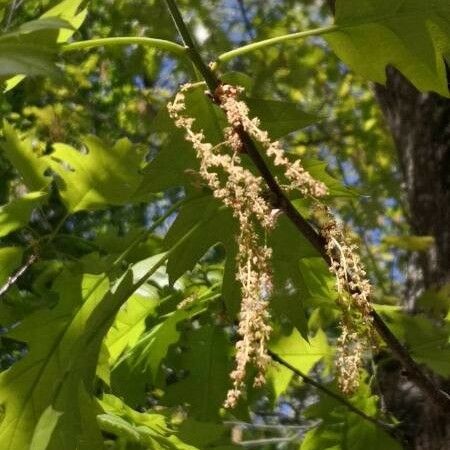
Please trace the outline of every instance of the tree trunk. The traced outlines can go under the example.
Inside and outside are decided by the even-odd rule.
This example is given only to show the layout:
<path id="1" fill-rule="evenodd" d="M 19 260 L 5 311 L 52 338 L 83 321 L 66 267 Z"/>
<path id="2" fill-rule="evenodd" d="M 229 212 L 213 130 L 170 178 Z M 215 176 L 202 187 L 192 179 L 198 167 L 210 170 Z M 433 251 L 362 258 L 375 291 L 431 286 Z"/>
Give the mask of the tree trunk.
<path id="1" fill-rule="evenodd" d="M 415 308 L 415 300 L 423 289 L 438 288 L 450 282 L 450 100 L 431 93 L 421 94 L 395 69 L 389 67 L 386 87 L 377 85 L 375 89 L 377 98 L 393 136 L 403 177 L 403 185 L 409 209 L 409 222 L 413 233 L 422 236 L 432 236 L 435 242 L 428 251 L 411 260 L 406 303 L 413 312 Z M 382 390 L 387 409 L 403 422 L 402 428 L 410 444 L 410 448 L 416 450 L 450 450 L 450 411 L 447 417 L 439 416 L 402 374 L 400 367 L 392 367 L 382 371 Z M 443 388 L 444 381 L 437 380 Z"/>

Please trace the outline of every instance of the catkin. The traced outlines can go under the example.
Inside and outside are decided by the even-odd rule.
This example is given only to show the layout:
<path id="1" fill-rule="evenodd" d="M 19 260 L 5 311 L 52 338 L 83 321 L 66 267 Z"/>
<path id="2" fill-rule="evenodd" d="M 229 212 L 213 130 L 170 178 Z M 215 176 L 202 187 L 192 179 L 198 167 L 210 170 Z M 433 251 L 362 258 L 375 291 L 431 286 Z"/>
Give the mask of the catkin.
<path id="1" fill-rule="evenodd" d="M 239 339 L 236 345 L 236 366 L 230 375 L 233 385 L 228 394 L 224 406 L 233 408 L 245 391 L 246 370 L 250 364 L 258 369 L 253 385 L 259 386 L 265 383 L 265 374 L 270 361 L 267 345 L 272 330 L 270 324 L 269 301 L 272 290 L 271 257 L 272 251 L 262 239 L 261 232 L 269 233 L 275 227 L 278 213 L 263 195 L 264 185 L 263 180 L 242 166 L 241 155 L 245 150 L 240 136 L 242 130 L 258 142 L 275 165 L 284 168 L 284 175 L 288 182 L 287 188 L 313 200 L 321 209 L 325 209 L 325 218 L 322 222 L 321 234 L 325 238 L 327 254 L 331 262 L 330 271 L 334 274 L 342 312 L 341 333 L 338 343 L 336 362 L 339 385 L 344 393 L 351 394 L 358 388 L 363 351 L 370 339 L 370 318 L 371 306 L 369 302 L 371 287 L 354 245 L 349 244 L 342 227 L 322 203 L 322 198 L 329 194 L 327 186 L 312 176 L 303 166 L 299 158 L 292 162 L 287 157 L 279 141 L 272 141 L 266 131 L 261 129 L 258 117 L 251 118 L 248 106 L 240 98 L 244 88 L 222 84 L 213 94 L 214 100 L 225 113 L 228 125 L 224 130 L 224 142 L 214 146 L 206 141 L 203 131 L 194 129 L 195 118 L 185 117 L 185 92 L 193 86 L 188 84 L 181 87 L 173 102 L 168 104 L 168 111 L 177 127 L 184 130 L 186 140 L 191 142 L 200 163 L 199 174 L 209 187 L 214 196 L 230 208 L 239 225 L 239 232 L 236 238 L 238 247 L 236 279 L 240 282 L 242 296 L 238 327 Z"/>

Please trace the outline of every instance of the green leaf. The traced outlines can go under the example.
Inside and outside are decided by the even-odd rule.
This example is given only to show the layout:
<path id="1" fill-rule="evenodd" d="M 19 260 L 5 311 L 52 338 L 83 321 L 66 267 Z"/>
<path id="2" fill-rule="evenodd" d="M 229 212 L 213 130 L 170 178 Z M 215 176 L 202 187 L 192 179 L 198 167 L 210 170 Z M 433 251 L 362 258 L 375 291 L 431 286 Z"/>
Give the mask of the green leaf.
<path id="1" fill-rule="evenodd" d="M 62 415 L 62 413 L 54 410 L 50 405 L 44 412 L 41 416 L 35 430 L 30 447 L 30 450 L 46 450 L 48 447 L 53 433 L 56 427 L 58 422 Z"/>
<path id="2" fill-rule="evenodd" d="M 160 153 L 144 168 L 144 176 L 138 193 L 143 194 L 151 192 L 160 192 L 169 188 L 182 186 L 195 187 L 198 182 L 198 178 L 195 174 L 199 166 L 192 145 L 184 139 L 184 132 L 176 128 L 165 106 L 159 112 L 152 125 L 152 131 L 166 135 Z M 224 140 L 222 131 L 219 125 L 222 115 L 221 111 L 216 107 L 212 103 L 204 94 L 204 86 L 187 91 L 186 96 L 186 114 L 196 119 L 195 128 L 202 129 L 208 141 L 217 144 Z"/>
<path id="3" fill-rule="evenodd" d="M 94 136 L 90 136 L 83 139 L 87 149 L 87 153 L 83 153 L 65 144 L 55 144 L 53 153 L 47 159 L 48 163 L 58 176 L 61 197 L 69 212 L 102 209 L 112 205 L 123 205 L 135 201 L 134 194 L 141 181 L 140 168 L 143 156 L 141 152 L 135 149 L 129 140 L 123 139 L 117 141 L 115 145 L 111 146 Z"/>
<path id="4" fill-rule="evenodd" d="M 276 336 L 270 343 L 270 350 L 277 354 L 283 359 L 302 372 L 308 374 L 318 362 L 330 355 L 331 350 L 328 345 L 327 338 L 325 334 L 322 330 L 318 331 L 314 337 L 309 339 L 309 342 L 302 338 L 299 332 L 295 328 L 288 336 L 284 335 Z M 289 384 L 293 376 L 292 372 L 288 375 L 282 371 L 278 372 L 278 364 L 275 370 L 271 370 L 269 378 L 277 395 L 282 394 Z M 277 380 L 278 375 L 281 379 Z"/>
<path id="5" fill-rule="evenodd" d="M 356 8 L 353 0 L 336 0 L 335 22 L 339 29 L 324 36 L 341 59 L 363 76 L 383 84 L 386 80 L 385 67 L 391 64 L 398 69 L 421 91 L 434 91 L 444 96 L 449 96 L 449 92 L 445 66 L 444 56 L 449 54 L 450 46 L 450 3 L 446 0 L 360 0 Z"/>
<path id="6" fill-rule="evenodd" d="M 66 42 L 83 23 L 87 14 L 87 10 L 83 10 L 79 13 L 76 13 L 83 0 L 64 0 L 43 14 L 39 20 L 23 25 L 15 35 L 21 45 L 18 49 L 16 44 L 16 52 L 12 59 L 9 52 L 12 48 L 3 49 L 3 54 L 6 58 L 9 68 L 15 67 L 14 72 L 8 75 L 20 74 L 6 80 L 4 92 L 9 91 L 19 84 L 27 75 L 43 75 L 55 72 L 54 63 L 54 58 L 59 48 L 57 44 Z M 37 46 L 42 39 L 52 38 L 49 43 L 42 42 L 40 46 Z M 31 31 L 36 31 L 31 38 L 23 34 Z M 2 55 L 1 43 L 0 45 L 0 59 Z M 56 30 L 49 34 L 49 30 Z M 39 29 L 41 33 L 36 33 Z"/>
<path id="7" fill-rule="evenodd" d="M 188 202 L 180 211 L 175 221 L 166 236 L 164 244 L 168 247 L 181 238 L 190 229 L 196 224 L 201 223 L 191 237 L 172 254 L 168 261 L 167 270 L 171 284 L 186 272 L 193 269 L 195 265 L 206 253 L 210 249 L 217 244 L 221 243 L 225 247 L 226 259 L 222 290 L 228 314 L 232 317 L 238 314 L 240 302 L 240 289 L 235 276 L 235 262 L 237 249 L 235 238 L 237 227 L 230 210 L 222 206 L 219 201 L 210 195 L 205 196 Z"/>
<path id="8" fill-rule="evenodd" d="M 98 350 L 98 329 L 87 327 L 86 319 L 93 314 L 108 290 L 109 286 L 107 278 L 99 276 L 86 276 L 82 279 L 68 272 L 59 277 L 54 288 L 60 294 L 60 301 L 54 309 L 40 311 L 29 316 L 8 335 L 12 338 L 30 344 L 30 352 L 9 370 L 0 376 L 0 389 L 2 404 L 6 412 L 0 426 L 0 442 L 3 448 L 10 450 L 29 448 L 33 435 L 42 415 L 51 407 L 62 414 L 53 432 L 48 449 L 58 448 L 58 441 L 65 433 L 67 441 L 65 449 L 88 448 L 87 443 L 91 442 L 90 448 L 102 448 L 99 434 L 84 435 L 81 418 L 81 411 L 88 414 L 90 420 L 96 421 L 92 411 L 85 411 L 89 404 L 84 406 L 86 389 L 91 389 L 89 377 L 95 367 Z M 84 398 L 83 403 L 79 403 L 80 397 Z M 81 446 L 75 447 L 78 440 Z M 88 294 L 83 299 L 83 293 Z"/>
<path id="9" fill-rule="evenodd" d="M 45 192 L 33 192 L 25 195 L 21 198 L 14 200 L 7 204 L 0 207 L 0 237 L 6 236 L 8 234 L 27 225 L 34 209 L 42 204 L 47 195 Z"/>
<path id="10" fill-rule="evenodd" d="M 181 440 L 200 449 L 214 449 L 221 450 L 226 448 L 230 450 L 240 448 L 242 447 L 234 446 L 223 447 L 230 442 L 230 436 L 229 428 L 222 423 L 218 424 L 210 422 L 200 422 L 189 418 L 181 424 L 178 430 L 178 435 Z"/>
<path id="11" fill-rule="evenodd" d="M 405 343 L 412 357 L 420 363 L 426 364 L 431 370 L 444 377 L 450 377 L 450 325 L 446 324 L 440 327 L 422 315 L 410 316 L 393 308 L 385 307 L 381 307 L 380 310 L 385 318 L 388 325 L 399 339 Z"/>
<path id="12" fill-rule="evenodd" d="M 61 29 L 58 36 L 57 42 L 62 43 L 67 42 L 80 27 L 83 23 L 87 15 L 87 8 L 78 13 L 77 12 L 83 0 L 64 0 L 49 10 L 41 16 L 41 18 L 58 17 L 66 21 L 71 25 L 72 29 Z"/>
<path id="13" fill-rule="evenodd" d="M 133 295 L 121 309 L 117 315 L 113 325 L 106 336 L 104 343 L 107 349 L 109 356 L 108 365 L 113 366 L 116 362 L 125 349 L 133 347 L 138 342 L 139 338 L 145 331 L 145 321 L 148 316 L 153 313 L 158 303 L 157 298 L 148 298 L 137 293 Z"/>
<path id="14" fill-rule="evenodd" d="M 190 229 L 198 222 L 203 221 L 202 225 L 198 228 L 191 238 L 182 245 L 170 256 L 167 266 L 170 282 L 173 283 L 186 272 L 193 269 L 198 260 L 212 247 L 218 243 L 221 242 L 230 253 L 235 254 L 234 234 L 236 226 L 230 211 L 222 206 L 220 202 L 209 195 L 189 201 L 180 211 L 175 221 L 166 236 L 164 243 L 168 249 L 176 242 Z"/>
<path id="15" fill-rule="evenodd" d="M 130 442 L 138 442 L 144 444 L 144 448 L 149 448 L 157 450 L 197 450 L 196 448 L 184 442 L 177 436 L 176 429 L 172 426 L 164 415 L 150 412 L 140 413 L 132 409 L 126 405 L 118 398 L 111 395 L 104 395 L 100 403 L 106 414 L 99 416 L 99 422 L 103 429 L 125 439 Z"/>
<path id="16" fill-rule="evenodd" d="M 261 128 L 269 133 L 271 139 L 276 140 L 290 133 L 312 125 L 319 121 L 319 117 L 313 114 L 302 111 L 297 104 L 272 100 L 267 100 L 251 98 L 246 98 L 245 100 L 250 110 L 250 117 L 258 117 L 261 122 Z"/>
<path id="17" fill-rule="evenodd" d="M 435 242 L 433 236 L 385 236 L 383 239 L 383 243 L 387 245 L 399 248 L 410 251 L 425 251 L 429 249 Z"/>
<path id="18" fill-rule="evenodd" d="M 307 410 L 306 417 L 312 420 L 321 420 L 320 424 L 307 432 L 299 450 L 402 450 L 402 446 L 391 437 L 378 427 L 362 418 L 334 399 L 323 394 L 319 403 L 312 406 Z M 350 400 L 352 404 L 369 416 L 375 416 L 377 409 L 377 397 L 371 395 L 369 386 L 362 382 L 359 391 Z"/>
<path id="19" fill-rule="evenodd" d="M 13 89 L 25 79 L 27 77 L 24 75 L 17 75 L 15 76 L 10 78 L 5 81 L 4 84 L 5 87 L 3 92 L 5 92 L 5 93 Z"/>
<path id="20" fill-rule="evenodd" d="M 140 404 L 144 397 L 146 385 L 157 382 L 158 377 L 161 373 L 160 368 L 162 362 L 166 357 L 170 347 L 178 342 L 181 335 L 179 327 L 183 321 L 204 312 L 209 302 L 217 296 L 211 292 L 207 293 L 211 295 L 204 295 L 200 297 L 189 308 L 178 309 L 163 316 L 158 323 L 140 337 L 138 341 L 123 354 L 113 369 L 111 379 L 113 392 L 125 399 L 127 403 L 133 406 Z M 131 378 L 135 381 L 131 384 L 125 381 Z"/>
<path id="21" fill-rule="evenodd" d="M 0 247 L 0 285 L 2 285 L 7 281 L 9 277 L 20 265 L 22 261 L 23 249 L 19 247 Z"/>
<path id="22" fill-rule="evenodd" d="M 270 386 L 273 392 L 272 404 L 276 404 L 275 403 L 283 393 L 285 393 L 289 386 L 293 377 L 293 374 L 291 370 L 279 364 L 272 364 L 267 371 L 266 377 L 268 386 Z"/>
<path id="23" fill-rule="evenodd" d="M 19 29 L 10 33 L 0 36 L 0 80 L 17 75 L 42 75 L 55 73 L 54 60 L 58 50 L 58 46 L 57 42 L 60 29 L 73 27 L 66 21 L 58 18 L 44 18 L 23 24 Z"/>
<path id="24" fill-rule="evenodd" d="M 131 373 L 141 372 L 146 374 L 150 373 L 151 377 L 155 380 L 161 363 L 165 357 L 170 346 L 178 341 L 180 337 L 180 333 L 177 328 L 178 324 L 190 316 L 185 310 L 178 310 L 166 316 L 164 320 L 142 336 L 132 348 L 124 354 L 117 364 L 117 367 L 124 363 L 128 365 Z"/>
<path id="25" fill-rule="evenodd" d="M 106 275 L 83 275 L 65 271 L 56 280 L 53 289 L 59 296 L 59 301 L 53 309 L 39 311 L 26 317 L 18 326 L 11 330 L 8 336 L 17 341 L 28 343 L 29 351 L 25 357 L 0 375 L 0 399 L 5 412 L 0 423 L 0 447 L 10 450 L 29 448 L 41 417 L 51 406 L 55 412 L 62 413 L 58 419 L 46 450 L 91 450 L 103 448 L 103 441 L 96 423 L 97 408 L 93 398 L 95 372 L 102 342 L 120 307 L 149 276 L 149 270 L 142 274 L 141 265 L 137 264 L 125 273 L 111 289 Z M 151 268 L 156 269 L 161 263 L 161 257 Z"/>
<path id="26" fill-rule="evenodd" d="M 327 168 L 328 164 L 323 161 L 315 159 L 306 159 L 306 158 L 302 160 L 304 168 L 316 179 L 323 182 L 327 186 L 329 193 L 327 194 L 331 197 L 342 197 L 353 198 L 357 196 L 356 190 L 344 186 L 342 182 L 330 175 Z"/>
<path id="27" fill-rule="evenodd" d="M 103 432 L 114 435 L 127 441 L 125 442 L 142 444 L 141 436 L 139 432 L 136 427 L 120 417 L 114 415 L 108 414 L 101 414 L 97 416 L 97 421 L 99 425 Z"/>
<path id="28" fill-rule="evenodd" d="M 436 287 L 428 289 L 419 296 L 417 300 L 417 305 L 420 309 L 428 312 L 435 316 L 435 317 L 440 318 L 447 315 L 450 309 L 450 282 L 440 287 Z"/>
<path id="29" fill-rule="evenodd" d="M 189 404 L 190 415 L 195 419 L 212 422 L 219 419 L 219 411 L 223 404 L 230 384 L 229 374 L 231 367 L 229 356 L 231 352 L 227 337 L 222 329 L 211 325 L 205 325 L 199 329 L 190 331 L 184 336 L 183 343 L 184 352 L 180 355 L 179 361 L 174 360 L 182 369 L 187 371 L 187 376 L 178 382 L 168 385 L 166 394 L 163 400 L 170 405 Z"/>
<path id="30" fill-rule="evenodd" d="M 6 76 L 16 75 L 6 81 L 6 87 L 5 92 L 10 90 L 23 80 L 28 75 L 42 75 L 55 73 L 54 59 L 59 48 L 58 43 L 66 42 L 81 25 L 85 19 L 87 10 L 77 13 L 81 0 L 65 0 L 48 11 L 37 20 L 24 24 L 16 31 L 0 37 L 0 62 L 2 63 L 0 71 L 0 79 Z"/>
<path id="31" fill-rule="evenodd" d="M 244 87 L 246 91 L 250 91 L 254 85 L 255 80 L 250 76 L 245 73 L 241 72 L 234 71 L 230 71 L 223 74 L 221 79 L 224 84 L 229 84 Z"/>
<path id="32" fill-rule="evenodd" d="M 273 251 L 272 260 L 274 291 L 271 300 L 271 308 L 275 315 L 284 322 L 288 321 L 293 324 L 306 340 L 308 336 L 308 329 L 305 308 L 311 304 L 311 294 L 308 287 L 312 278 L 316 276 L 316 269 L 322 269 L 319 262 L 316 267 L 310 268 L 301 263 L 301 261 L 321 261 L 316 251 L 306 239 L 300 234 L 292 223 L 285 217 L 281 215 L 275 229 L 269 237 L 269 242 Z M 316 294 L 324 288 L 317 286 Z M 329 271 L 326 269 L 328 277 Z"/>
<path id="33" fill-rule="evenodd" d="M 47 187 L 51 180 L 43 174 L 49 167 L 44 157 L 38 157 L 33 150 L 31 139 L 22 140 L 13 127 L 7 121 L 3 121 L 3 134 L 6 141 L 1 146 L 7 158 L 18 172 L 27 188 L 31 191 L 37 191 L 42 190 Z"/>
<path id="34" fill-rule="evenodd" d="M 316 257 L 311 258 L 302 258 L 299 263 L 302 281 L 301 285 L 304 298 L 308 301 L 309 304 L 318 305 L 322 305 L 324 304 L 332 308 L 335 308 L 335 301 L 338 296 L 335 277 L 330 272 L 328 266 L 322 258 Z"/>

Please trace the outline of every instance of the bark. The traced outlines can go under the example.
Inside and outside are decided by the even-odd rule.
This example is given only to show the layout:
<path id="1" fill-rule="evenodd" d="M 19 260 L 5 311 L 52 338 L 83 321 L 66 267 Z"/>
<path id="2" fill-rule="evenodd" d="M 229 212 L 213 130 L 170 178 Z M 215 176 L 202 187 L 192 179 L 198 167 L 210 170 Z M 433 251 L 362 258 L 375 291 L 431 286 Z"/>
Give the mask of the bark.
<path id="1" fill-rule="evenodd" d="M 416 299 L 425 289 L 438 288 L 450 283 L 450 100 L 433 93 L 420 93 L 395 68 L 388 68 L 386 86 L 377 85 L 374 90 L 396 145 L 409 213 L 408 221 L 414 234 L 424 236 L 432 236 L 436 243 L 425 253 L 411 255 L 405 290 L 405 307 L 413 313 L 416 308 Z M 408 450 L 450 450 L 450 411 L 446 416 L 436 411 L 429 402 L 408 379 L 399 363 L 389 358 L 384 365 L 380 360 L 379 377 L 383 406 L 401 422 L 400 427 L 405 439 Z M 450 392 L 450 381 L 435 379 L 445 392 Z M 334 15 L 335 9 L 335 0 L 326 0 Z"/>
<path id="2" fill-rule="evenodd" d="M 450 100 L 433 93 L 419 93 L 399 72 L 392 68 L 388 68 L 386 86 L 375 86 L 376 95 L 395 142 L 403 178 L 403 185 L 409 209 L 409 223 L 414 234 L 434 237 L 435 244 L 426 252 L 414 256 L 411 260 L 408 276 L 406 303 L 410 310 L 415 311 L 415 300 L 423 289 L 439 288 L 450 282 Z M 410 448 L 416 450 L 450 450 L 450 413 L 446 417 L 438 414 L 434 410 L 417 390 L 403 375 L 400 367 L 394 364 L 389 367 L 384 367 L 380 376 L 384 399 L 387 409 L 403 422 L 402 428 L 410 444 Z M 449 383 L 442 380 L 436 380 L 448 393 Z"/>
<path id="3" fill-rule="evenodd" d="M 424 288 L 438 287 L 450 282 L 450 100 L 431 93 L 421 94 L 397 71 L 391 68 L 388 71 L 388 82 L 386 86 L 376 86 L 376 94 L 396 144 L 409 207 L 409 221 L 414 234 L 433 236 L 436 242 L 418 261 L 423 277 Z"/>

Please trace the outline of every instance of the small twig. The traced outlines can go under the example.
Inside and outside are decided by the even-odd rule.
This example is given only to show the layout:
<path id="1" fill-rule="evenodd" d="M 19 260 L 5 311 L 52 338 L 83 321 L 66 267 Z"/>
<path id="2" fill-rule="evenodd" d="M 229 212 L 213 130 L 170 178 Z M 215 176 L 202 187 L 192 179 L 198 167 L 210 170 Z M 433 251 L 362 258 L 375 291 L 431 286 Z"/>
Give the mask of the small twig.
<path id="1" fill-rule="evenodd" d="M 269 350 L 269 353 L 273 360 L 284 366 L 303 379 L 303 381 L 319 390 L 348 408 L 352 412 L 359 416 L 365 420 L 382 429 L 397 439 L 399 437 L 395 434 L 393 426 L 388 424 L 368 415 L 363 411 L 356 407 L 345 398 L 313 379 L 295 367 L 275 353 Z"/>
<path id="2" fill-rule="evenodd" d="M 22 4 L 24 0 L 13 0 L 12 4 L 11 5 L 7 19 L 4 27 L 4 31 L 7 31 L 11 24 L 14 14 L 21 5 Z"/>
<path id="3" fill-rule="evenodd" d="M 39 258 L 38 254 L 35 250 L 28 258 L 25 263 L 20 269 L 10 276 L 6 282 L 0 289 L 0 298 L 7 293 L 19 280 L 28 270 Z"/>
<path id="4" fill-rule="evenodd" d="M 254 39 L 255 37 L 255 33 L 251 22 L 248 16 L 248 13 L 246 8 L 244 4 L 244 0 L 237 0 L 237 1 L 245 27 L 247 34 L 250 39 Z"/>

